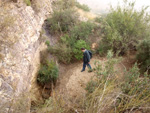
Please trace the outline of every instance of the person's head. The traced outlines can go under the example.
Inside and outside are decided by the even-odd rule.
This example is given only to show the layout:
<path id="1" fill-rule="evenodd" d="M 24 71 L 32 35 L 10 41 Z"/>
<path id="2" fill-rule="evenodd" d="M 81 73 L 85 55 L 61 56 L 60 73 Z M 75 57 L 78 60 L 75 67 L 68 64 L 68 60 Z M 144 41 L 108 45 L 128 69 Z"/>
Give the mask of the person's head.
<path id="1" fill-rule="evenodd" d="M 84 52 L 85 52 L 86 49 L 85 48 L 81 48 L 81 51 Z"/>

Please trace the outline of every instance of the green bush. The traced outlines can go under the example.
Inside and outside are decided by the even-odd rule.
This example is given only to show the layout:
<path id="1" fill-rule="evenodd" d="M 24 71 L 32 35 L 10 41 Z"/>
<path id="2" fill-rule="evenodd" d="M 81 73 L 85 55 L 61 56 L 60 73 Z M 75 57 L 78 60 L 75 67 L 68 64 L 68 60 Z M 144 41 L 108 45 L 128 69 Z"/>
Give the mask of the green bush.
<path id="1" fill-rule="evenodd" d="M 104 52 L 107 51 L 107 48 L 112 48 L 114 52 L 114 53 L 125 54 L 127 50 L 132 49 L 134 49 L 137 45 L 138 40 L 143 39 L 143 37 L 146 37 L 150 35 L 149 28 L 149 24 L 150 20 L 149 18 L 150 16 L 146 14 L 146 9 L 148 8 L 144 8 L 140 11 L 136 11 L 134 8 L 135 3 L 131 3 L 125 2 L 125 3 L 124 7 L 118 5 L 117 8 L 111 8 L 111 9 L 107 16 L 104 18 L 102 23 L 104 27 L 103 26 L 104 35 L 103 39 L 101 41 L 104 46 L 102 46 L 104 50 Z M 108 47 L 105 46 L 107 45 Z"/>
<path id="2" fill-rule="evenodd" d="M 87 43 L 83 40 L 79 40 L 74 44 L 73 53 L 74 57 L 78 60 L 81 60 L 83 57 L 82 53 L 83 54 L 81 50 L 81 48 L 83 48 L 90 49 L 90 48 Z"/>
<path id="3" fill-rule="evenodd" d="M 95 20 L 95 22 L 100 23 L 102 22 L 102 18 L 101 17 L 97 17 L 93 20 Z"/>
<path id="4" fill-rule="evenodd" d="M 87 40 L 90 34 L 92 34 L 93 29 L 94 31 L 95 25 L 95 24 L 88 21 L 86 22 L 81 22 L 73 27 L 70 32 L 70 36 L 76 39 L 77 40 L 82 39 L 83 40 Z"/>
<path id="5" fill-rule="evenodd" d="M 50 46 L 50 42 L 48 40 L 44 43 L 49 47 Z"/>
<path id="6" fill-rule="evenodd" d="M 125 79 L 125 81 L 121 88 L 123 92 L 123 93 L 128 94 L 129 94 L 129 93 L 133 86 L 134 86 L 135 90 L 136 89 L 138 88 L 137 83 L 140 82 L 136 80 L 138 80 L 140 76 L 139 69 L 137 66 L 137 64 L 136 64 L 132 67 L 134 68 L 132 68 L 127 72 L 124 74 L 126 75 L 124 81 Z M 137 92 L 135 91 L 133 92 L 131 93 L 133 93 Z"/>
<path id="7" fill-rule="evenodd" d="M 140 108 L 142 106 L 147 106 L 147 105 L 150 101 L 150 87 L 149 89 L 150 81 L 149 76 L 148 74 L 144 74 L 144 77 L 140 77 L 140 72 L 138 67 L 136 63 L 129 71 L 125 73 L 125 78 L 123 84 L 122 83 L 121 88 L 123 95 L 122 95 L 118 98 L 120 101 L 117 107 L 117 111 L 120 112 L 122 112 L 128 109 L 132 109 L 134 107 Z"/>
<path id="8" fill-rule="evenodd" d="M 31 1 L 29 0 L 24 0 L 24 2 L 25 2 L 27 6 L 31 6 Z"/>
<path id="9" fill-rule="evenodd" d="M 139 45 L 137 48 L 137 57 L 136 58 L 140 66 L 141 71 L 142 73 L 146 71 L 148 71 L 149 74 L 150 72 L 150 39 L 145 39 L 147 40 L 143 40 Z"/>
<path id="10" fill-rule="evenodd" d="M 62 35 L 60 42 L 58 42 L 66 45 L 72 49 L 73 48 L 76 41 L 76 39 L 72 37 L 71 37 L 67 34 L 63 36 Z"/>
<path id="11" fill-rule="evenodd" d="M 75 24 L 77 23 L 78 19 L 78 13 L 75 11 L 73 5 L 74 7 L 74 0 L 60 0 L 56 1 L 56 2 L 54 6 L 56 6 L 53 9 L 53 13 L 51 17 L 49 18 L 48 19 L 48 24 L 50 27 L 51 34 L 52 33 L 63 32 L 67 32 L 70 28 L 71 27 Z"/>
<path id="12" fill-rule="evenodd" d="M 70 61 L 74 59 L 74 58 L 78 60 L 81 60 L 83 56 L 82 54 L 83 54 L 81 50 L 81 48 L 83 48 L 90 49 L 89 45 L 83 40 L 76 40 L 75 38 L 71 38 L 67 35 L 63 35 L 65 36 L 61 37 L 61 39 L 59 43 L 55 46 L 49 46 L 49 52 L 56 56 L 60 62 L 64 63 L 66 64 L 72 62 Z"/>
<path id="13" fill-rule="evenodd" d="M 124 80 L 119 77 L 122 76 L 118 70 L 118 72 L 114 70 L 114 66 L 119 61 L 117 60 L 112 57 L 113 55 L 111 51 L 109 51 L 107 56 L 108 60 L 103 64 L 100 62 L 95 62 L 95 71 L 96 77 L 92 81 L 87 84 L 87 93 L 84 107 L 86 107 L 87 113 L 95 113 L 102 112 L 102 113 L 106 111 L 111 112 L 122 113 L 128 111 L 132 112 L 135 110 L 134 108 L 138 109 L 143 108 L 144 111 L 145 109 L 145 108 L 149 106 L 150 100 L 150 90 L 149 85 L 150 87 L 150 81 L 149 77 L 150 75 L 146 74 L 145 73 L 143 77 L 140 77 L 140 72 L 138 67 L 136 63 L 129 71 L 125 70 L 124 76 Z"/>
<path id="14" fill-rule="evenodd" d="M 66 64 L 70 63 L 70 62 L 72 58 L 72 51 L 70 47 L 66 46 L 66 44 L 63 44 L 59 43 L 59 44 L 55 46 L 51 46 L 48 48 L 49 52 L 56 56 L 59 61 Z"/>
<path id="15" fill-rule="evenodd" d="M 44 85 L 48 83 L 55 83 L 58 77 L 59 73 L 58 66 L 52 61 L 49 62 L 48 60 L 46 64 L 42 64 L 39 71 L 38 75 L 37 80 L 40 84 Z"/>
<path id="16" fill-rule="evenodd" d="M 87 5 L 83 4 L 81 4 L 78 2 L 76 2 L 76 7 L 83 10 L 84 11 L 89 12 L 90 10 L 90 9 Z"/>
<path id="17" fill-rule="evenodd" d="M 103 42 L 100 42 L 99 45 L 100 45 L 98 49 L 98 54 L 101 56 L 107 55 L 105 54 L 109 51 L 107 50 L 111 50 L 111 47 L 107 45 L 103 44 Z"/>
<path id="18" fill-rule="evenodd" d="M 54 14 L 53 12 L 52 17 L 48 19 L 48 23 L 50 27 L 50 31 L 53 33 L 58 32 L 67 32 L 71 26 L 72 26 L 77 22 L 78 18 L 76 11 L 72 9 L 64 9 L 66 10 L 54 11 Z"/>
<path id="19" fill-rule="evenodd" d="M 88 94 L 93 93 L 98 86 L 98 83 L 95 81 L 92 80 L 89 82 L 88 83 L 86 86 L 86 88 L 85 88 L 88 93 Z"/>

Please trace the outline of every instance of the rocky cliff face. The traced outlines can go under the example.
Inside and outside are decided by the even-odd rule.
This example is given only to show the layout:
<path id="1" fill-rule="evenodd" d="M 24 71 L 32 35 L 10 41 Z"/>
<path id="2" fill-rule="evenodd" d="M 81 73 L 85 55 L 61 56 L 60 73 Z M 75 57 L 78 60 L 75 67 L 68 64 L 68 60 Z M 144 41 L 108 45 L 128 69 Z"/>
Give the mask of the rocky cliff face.
<path id="1" fill-rule="evenodd" d="M 30 93 L 32 85 L 35 85 L 36 77 L 40 62 L 40 51 L 44 48 L 44 44 L 40 42 L 40 32 L 45 19 L 46 19 L 47 15 L 49 15 L 52 10 L 51 8 L 51 4 L 52 0 L 34 0 L 34 4 L 30 6 L 27 6 L 24 2 L 20 1 L 15 1 L 18 3 L 11 2 L 9 1 L 3 4 L 0 0 L 0 22 L 1 26 L 0 27 L 0 78 L 0 112 L 3 113 L 8 113 L 6 112 L 13 113 L 28 113 L 30 108 L 30 101 L 31 101 L 30 97 Z"/>

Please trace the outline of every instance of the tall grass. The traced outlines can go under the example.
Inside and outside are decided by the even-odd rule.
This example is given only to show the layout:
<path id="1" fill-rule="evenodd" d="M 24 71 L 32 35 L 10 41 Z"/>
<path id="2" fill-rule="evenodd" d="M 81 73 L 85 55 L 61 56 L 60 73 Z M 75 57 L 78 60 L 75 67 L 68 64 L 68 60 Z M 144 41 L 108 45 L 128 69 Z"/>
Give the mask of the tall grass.
<path id="1" fill-rule="evenodd" d="M 150 101 L 150 79 L 148 74 L 144 74 L 144 76 L 140 78 L 140 73 L 136 63 L 129 71 L 125 70 L 124 75 L 120 74 L 120 72 L 115 70 L 114 66 L 121 61 L 113 57 L 112 51 L 108 51 L 107 59 L 104 64 L 100 62 L 95 61 L 95 77 L 88 83 L 86 88 L 87 92 L 86 96 L 81 98 L 79 97 L 75 103 L 69 103 L 63 95 L 58 96 L 58 95 L 53 94 L 53 96 L 48 99 L 42 106 L 38 106 L 36 109 L 43 113 L 51 112 L 56 113 L 72 113 L 76 112 L 91 113 L 114 113 L 133 112 L 139 110 L 146 112 L 150 112 L 150 107 L 149 109 Z"/>
<path id="2" fill-rule="evenodd" d="M 147 74 L 144 75 L 144 77 L 140 77 L 140 72 L 136 63 L 129 71 L 125 71 L 124 76 L 124 81 L 120 81 L 119 76 L 122 76 L 118 74 L 113 68 L 116 61 L 112 58 L 106 62 L 104 68 L 99 62 L 96 66 L 97 79 L 95 81 L 96 84 L 92 92 L 88 93 L 88 95 L 85 102 L 86 107 L 86 111 L 89 113 L 99 113 L 103 112 L 108 113 L 113 112 L 117 113 L 129 111 L 132 112 L 139 109 L 143 111 L 147 109 L 150 103 L 150 87 L 149 89 L 150 82 L 149 75 Z M 88 85 L 88 87 L 94 87 L 89 85 Z M 91 88 L 85 88 L 89 90 Z"/>

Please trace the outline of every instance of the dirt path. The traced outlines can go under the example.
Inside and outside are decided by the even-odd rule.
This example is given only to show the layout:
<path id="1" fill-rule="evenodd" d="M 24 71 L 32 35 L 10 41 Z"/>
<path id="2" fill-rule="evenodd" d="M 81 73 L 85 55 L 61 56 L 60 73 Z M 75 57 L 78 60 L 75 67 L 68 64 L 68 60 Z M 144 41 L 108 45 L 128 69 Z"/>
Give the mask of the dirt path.
<path id="1" fill-rule="evenodd" d="M 83 65 L 82 62 L 78 62 L 76 63 L 62 67 L 61 71 L 62 70 L 63 70 L 61 74 L 60 75 L 57 85 L 54 91 L 57 96 L 62 97 L 66 104 L 70 106 L 75 104 L 78 100 L 84 97 L 85 97 L 86 92 L 85 87 L 86 89 L 86 84 L 94 77 L 95 73 L 93 72 L 89 73 L 88 70 L 88 68 L 87 67 L 85 72 L 81 72 L 82 66 Z M 119 73 L 119 77 L 122 78 L 124 78 L 120 76 L 123 76 L 124 70 L 126 67 L 127 69 L 130 68 L 132 65 L 133 64 L 129 62 L 132 61 L 133 58 L 124 57 L 122 61 L 114 66 L 116 72 L 117 70 Z M 106 61 L 106 58 L 103 58 L 95 57 L 91 59 L 91 65 L 93 69 L 95 67 L 94 64 L 95 61 L 99 61 L 104 65 Z"/>
<path id="2" fill-rule="evenodd" d="M 79 62 L 75 63 L 65 67 L 65 65 L 62 70 L 64 71 L 60 74 L 60 75 L 57 86 L 56 86 L 55 90 L 56 94 L 60 95 L 67 99 L 68 100 L 69 100 L 84 96 L 86 94 L 85 87 L 86 89 L 86 84 L 91 80 L 94 75 L 94 72 L 89 73 L 88 70 L 87 66 L 86 69 L 86 71 L 82 72 L 81 73 L 82 65 L 83 65 L 82 62 Z M 94 67 L 94 63 L 95 61 L 99 61 L 101 60 L 103 62 L 106 60 L 101 58 L 95 57 L 91 59 L 91 65 L 93 69 Z"/>

